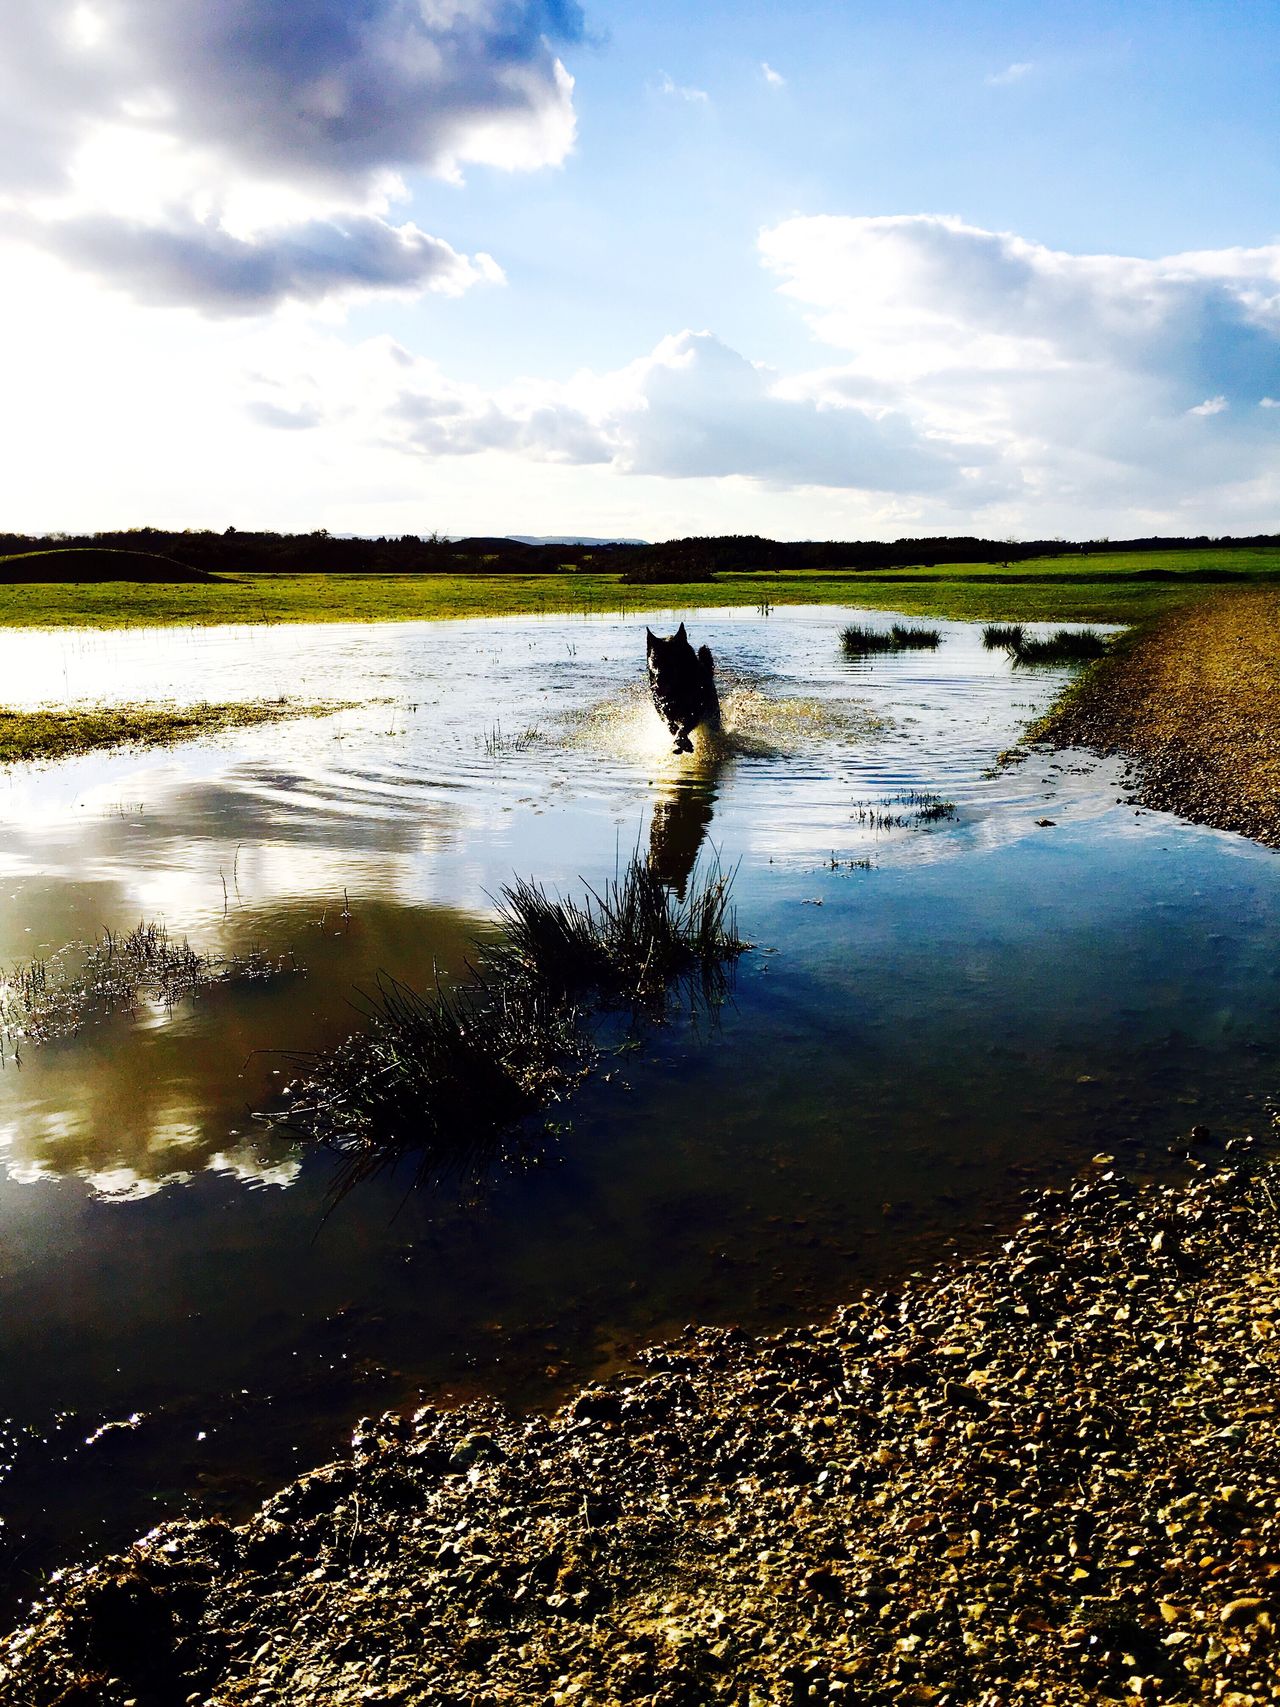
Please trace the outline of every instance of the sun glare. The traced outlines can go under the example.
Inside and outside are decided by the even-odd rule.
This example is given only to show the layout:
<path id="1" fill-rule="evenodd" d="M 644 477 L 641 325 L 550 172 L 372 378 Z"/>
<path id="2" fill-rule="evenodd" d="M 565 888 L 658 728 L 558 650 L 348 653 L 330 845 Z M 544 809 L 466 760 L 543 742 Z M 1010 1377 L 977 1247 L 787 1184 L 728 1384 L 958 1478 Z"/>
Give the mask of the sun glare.
<path id="1" fill-rule="evenodd" d="M 84 50 L 91 50 L 100 43 L 106 32 L 106 23 L 99 10 L 86 0 L 81 1 L 71 9 L 68 20 L 68 34 L 73 45 Z"/>

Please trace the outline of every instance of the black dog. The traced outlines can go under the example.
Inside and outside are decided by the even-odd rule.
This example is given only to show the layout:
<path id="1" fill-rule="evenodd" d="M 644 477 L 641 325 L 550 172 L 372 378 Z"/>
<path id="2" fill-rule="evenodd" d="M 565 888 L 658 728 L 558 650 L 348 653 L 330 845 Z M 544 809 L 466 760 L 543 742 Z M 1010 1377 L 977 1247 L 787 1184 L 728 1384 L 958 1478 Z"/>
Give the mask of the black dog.
<path id="1" fill-rule="evenodd" d="M 695 652 L 688 639 L 684 622 L 671 637 L 658 637 L 646 628 L 648 674 L 654 704 L 675 738 L 675 753 L 692 752 L 691 731 L 700 725 L 717 732 L 721 728 L 720 708 L 714 678 L 714 662 L 709 648 L 704 645 Z"/>

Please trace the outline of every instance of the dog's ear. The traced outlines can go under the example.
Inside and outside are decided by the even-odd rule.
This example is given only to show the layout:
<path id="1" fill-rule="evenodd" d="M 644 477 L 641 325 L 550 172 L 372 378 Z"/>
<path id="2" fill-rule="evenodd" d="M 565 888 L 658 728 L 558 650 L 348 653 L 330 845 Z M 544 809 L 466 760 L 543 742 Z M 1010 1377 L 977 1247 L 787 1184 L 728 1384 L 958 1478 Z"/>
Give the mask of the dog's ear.
<path id="1" fill-rule="evenodd" d="M 655 649 L 656 638 L 652 631 L 646 625 L 646 648 L 647 652 L 651 652 Z"/>
<path id="2" fill-rule="evenodd" d="M 682 621 L 673 638 L 687 640 L 686 624 Z"/>

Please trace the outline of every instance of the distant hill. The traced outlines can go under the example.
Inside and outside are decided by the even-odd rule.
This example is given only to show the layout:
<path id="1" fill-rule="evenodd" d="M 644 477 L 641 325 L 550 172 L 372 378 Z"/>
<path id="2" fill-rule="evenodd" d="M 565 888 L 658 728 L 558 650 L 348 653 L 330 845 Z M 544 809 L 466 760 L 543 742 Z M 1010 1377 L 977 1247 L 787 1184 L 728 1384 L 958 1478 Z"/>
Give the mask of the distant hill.
<path id="1" fill-rule="evenodd" d="M 539 536 L 507 535 L 494 537 L 488 542 L 496 545 L 507 543 L 536 546 L 541 545 L 586 547 L 593 546 L 599 547 L 617 545 L 642 546 L 650 542 L 637 538 L 610 538 L 587 536 Z M 474 536 L 442 535 L 442 541 L 449 544 L 476 543 Z M 331 537 L 344 540 L 371 540 L 375 537 L 346 532 L 338 532 Z"/>
<path id="2" fill-rule="evenodd" d="M 505 536 L 516 543 L 531 545 L 548 545 L 590 547 L 617 546 L 646 546 L 651 542 L 636 538 L 600 538 L 588 536 Z"/>

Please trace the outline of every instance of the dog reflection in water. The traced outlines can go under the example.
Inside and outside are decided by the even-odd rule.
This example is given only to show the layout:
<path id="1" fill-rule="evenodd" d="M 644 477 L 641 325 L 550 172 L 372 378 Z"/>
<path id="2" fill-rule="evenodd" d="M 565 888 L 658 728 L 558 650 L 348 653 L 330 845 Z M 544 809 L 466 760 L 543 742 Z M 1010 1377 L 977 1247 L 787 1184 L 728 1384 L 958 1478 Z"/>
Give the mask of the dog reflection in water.
<path id="1" fill-rule="evenodd" d="M 706 766 L 701 775 L 683 777 L 671 783 L 668 797 L 654 802 L 650 824 L 648 862 L 651 871 L 681 899 L 685 898 L 687 886 L 713 818 L 717 778 L 722 761 L 714 761 Z"/>
<path id="2" fill-rule="evenodd" d="M 656 636 L 646 627 L 649 684 L 655 707 L 675 738 L 674 753 L 693 752 L 692 732 L 700 727 L 713 734 L 721 729 L 721 714 L 715 682 L 713 657 L 707 645 L 694 651 L 682 621 L 675 634 L 666 637 Z"/>

